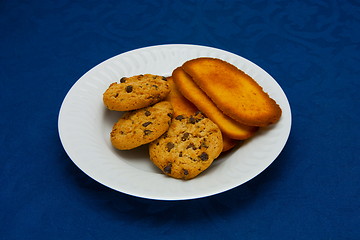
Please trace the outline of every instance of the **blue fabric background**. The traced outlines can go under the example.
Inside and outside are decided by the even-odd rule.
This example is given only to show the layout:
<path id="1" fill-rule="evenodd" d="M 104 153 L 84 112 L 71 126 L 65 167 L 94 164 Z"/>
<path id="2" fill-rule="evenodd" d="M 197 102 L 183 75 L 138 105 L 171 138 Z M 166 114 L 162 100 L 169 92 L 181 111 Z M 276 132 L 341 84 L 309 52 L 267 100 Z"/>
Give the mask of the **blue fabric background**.
<path id="1" fill-rule="evenodd" d="M 141 1 L 137 0 L 115 1 L 39 1 L 1 0 L 0 5 L 0 159 L 0 239 L 257 239 L 360 239 L 360 165 L 359 136 L 360 2 L 355 0 L 259 1 Z M 167 43 L 186 43 L 210 46 L 226 50 L 247 58 L 263 68 L 275 78 L 286 93 L 292 108 L 293 124 L 289 140 L 283 151 L 271 166 L 251 181 L 225 193 L 202 199 L 176 202 L 156 201 L 132 197 L 106 188 L 85 175 L 72 162 L 63 149 L 57 133 L 57 118 L 62 101 L 70 87 L 87 71 L 99 63 L 113 56 L 136 48 Z"/>

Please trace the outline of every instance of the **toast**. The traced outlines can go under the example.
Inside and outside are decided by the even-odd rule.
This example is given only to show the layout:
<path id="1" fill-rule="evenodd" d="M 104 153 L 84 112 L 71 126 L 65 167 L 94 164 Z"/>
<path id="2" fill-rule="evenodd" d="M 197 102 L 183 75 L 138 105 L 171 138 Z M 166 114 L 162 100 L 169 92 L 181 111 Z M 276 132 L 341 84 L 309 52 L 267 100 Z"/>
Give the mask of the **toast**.
<path id="1" fill-rule="evenodd" d="M 217 124 L 223 134 L 232 139 L 243 140 L 248 138 L 254 135 L 258 128 L 250 126 L 246 126 L 234 120 L 222 113 L 212 101 L 194 82 L 190 76 L 183 71 L 180 66 L 173 71 L 172 76 L 175 83 L 181 93 L 191 102 L 204 114 L 216 124 Z"/>
<path id="2" fill-rule="evenodd" d="M 277 103 L 265 93 L 260 85 L 248 75 L 231 64 L 222 60 L 214 58 L 203 57 L 187 61 L 182 66 L 182 68 L 216 105 L 224 113 L 235 120 L 245 125 L 264 127 L 277 122 L 280 118 L 282 113 L 281 109 Z"/>

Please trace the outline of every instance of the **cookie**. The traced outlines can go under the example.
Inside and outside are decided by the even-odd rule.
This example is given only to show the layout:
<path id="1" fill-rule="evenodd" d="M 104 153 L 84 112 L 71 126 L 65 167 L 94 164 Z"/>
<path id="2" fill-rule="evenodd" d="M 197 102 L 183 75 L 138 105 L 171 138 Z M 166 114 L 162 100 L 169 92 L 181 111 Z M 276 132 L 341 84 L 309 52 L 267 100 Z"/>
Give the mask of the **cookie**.
<path id="1" fill-rule="evenodd" d="M 236 121 L 223 113 L 203 91 L 198 87 L 190 76 L 180 67 L 174 70 L 172 74 L 173 79 L 177 87 L 183 95 L 199 109 L 203 113 L 215 123 L 216 123 L 223 133 L 232 139 L 243 140 L 247 139 L 251 137 L 257 132 L 258 128 L 253 126 L 247 126 Z"/>
<path id="2" fill-rule="evenodd" d="M 174 118 L 173 119 L 167 132 L 149 145 L 149 152 L 151 161 L 165 174 L 171 177 L 186 180 L 194 178 L 209 167 L 222 151 L 223 147 L 222 135 L 220 130 L 214 122 L 200 114 L 188 117 L 180 115 Z"/>
<path id="3" fill-rule="evenodd" d="M 111 142 L 114 147 L 120 150 L 129 150 L 148 143 L 153 141 L 158 138 L 167 131 L 171 122 L 173 111 L 171 103 L 166 101 L 162 101 L 152 106 L 136 110 L 131 111 L 124 113 L 122 117 L 115 123 L 111 132 L 110 135 Z"/>
<path id="4" fill-rule="evenodd" d="M 280 107 L 275 100 L 270 97 L 254 79 L 233 65 L 225 61 L 219 59 L 203 57 L 187 61 L 182 65 L 182 69 L 191 76 L 193 80 L 211 99 L 221 111 L 235 120 L 245 125 L 263 127 L 275 123 L 280 119 L 282 112 Z"/>
<path id="5" fill-rule="evenodd" d="M 128 78 L 124 77 L 120 79 L 119 83 L 116 82 L 111 84 L 108 88 L 103 94 L 103 101 L 106 107 L 111 110 L 118 111 L 127 111 L 134 110 L 146 107 L 161 101 L 169 94 L 170 90 L 166 77 L 155 75 L 150 74 L 141 75 L 133 76 Z"/>

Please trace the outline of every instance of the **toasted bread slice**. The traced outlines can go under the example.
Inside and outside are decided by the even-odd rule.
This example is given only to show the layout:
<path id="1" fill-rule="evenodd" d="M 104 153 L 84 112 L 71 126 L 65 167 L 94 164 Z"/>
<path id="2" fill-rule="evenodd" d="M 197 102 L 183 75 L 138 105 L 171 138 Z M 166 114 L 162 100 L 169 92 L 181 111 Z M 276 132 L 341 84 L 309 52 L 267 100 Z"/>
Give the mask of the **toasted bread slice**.
<path id="1" fill-rule="evenodd" d="M 258 126 L 262 127 L 275 123 L 280 119 L 282 111 L 278 104 L 264 92 L 261 86 L 253 79 L 248 75 L 231 64 L 220 59 L 203 57 L 191 60 L 184 63 L 182 68 L 186 73 L 190 75 L 193 80 L 211 99 L 221 111 L 242 124 L 250 126 Z"/>
<path id="2" fill-rule="evenodd" d="M 205 93 L 196 85 L 188 74 L 187 74 L 179 67 L 174 70 L 172 74 L 173 79 L 177 87 L 183 95 L 199 109 L 203 113 L 214 122 L 216 123 L 222 132 L 224 134 L 230 138 L 239 140 L 243 140 L 248 138 L 254 135 L 258 128 L 257 127 L 247 126 L 237 122 L 229 117 L 222 113 Z"/>
<path id="3" fill-rule="evenodd" d="M 170 88 L 170 92 L 164 100 L 168 101 L 172 104 L 174 112 L 174 117 L 178 116 L 179 115 L 183 115 L 190 116 L 195 114 L 195 113 L 199 111 L 195 105 L 185 98 L 177 88 L 174 82 L 172 77 L 171 76 L 166 78 Z"/>
<path id="4" fill-rule="evenodd" d="M 223 148 L 222 152 L 225 152 L 230 150 L 236 146 L 241 142 L 243 141 L 239 140 L 232 139 L 223 134 L 222 133 L 223 144 Z"/>

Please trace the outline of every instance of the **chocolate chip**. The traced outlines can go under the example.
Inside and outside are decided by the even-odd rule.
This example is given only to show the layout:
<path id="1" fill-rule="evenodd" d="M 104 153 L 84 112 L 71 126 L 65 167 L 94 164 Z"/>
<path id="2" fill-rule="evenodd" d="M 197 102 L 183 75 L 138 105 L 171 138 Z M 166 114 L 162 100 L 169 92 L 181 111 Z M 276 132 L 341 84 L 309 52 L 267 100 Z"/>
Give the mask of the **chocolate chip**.
<path id="1" fill-rule="evenodd" d="M 174 146 L 174 143 L 170 142 L 168 142 L 166 146 L 168 152 L 170 152 L 171 149 L 174 148 L 175 144 Z"/>
<path id="2" fill-rule="evenodd" d="M 114 97 L 117 98 L 119 94 L 120 93 L 116 93 Z"/>
<path id="3" fill-rule="evenodd" d="M 196 146 L 192 143 L 191 143 L 186 147 L 186 149 L 193 148 L 191 149 L 196 150 Z"/>
<path id="4" fill-rule="evenodd" d="M 195 118 L 191 116 L 189 119 L 189 123 L 194 124 L 196 123 L 196 119 Z"/>
<path id="5" fill-rule="evenodd" d="M 162 80 L 167 81 L 167 78 L 166 77 L 162 77 Z"/>
<path id="6" fill-rule="evenodd" d="M 171 174 L 171 172 L 172 164 L 170 163 L 165 167 L 164 167 L 163 171 L 166 173 Z"/>
<path id="7" fill-rule="evenodd" d="M 182 157 L 183 156 L 183 152 L 182 151 L 179 153 L 179 157 Z"/>
<path id="8" fill-rule="evenodd" d="M 182 137 L 181 139 L 182 141 L 186 141 L 189 137 L 190 134 L 187 132 L 185 132 Z"/>
<path id="9" fill-rule="evenodd" d="M 185 118 L 183 115 L 179 115 L 174 119 L 179 120 L 180 120 L 180 121 Z"/>
<path id="10" fill-rule="evenodd" d="M 156 85 L 153 85 L 151 86 L 155 88 L 158 89 L 158 86 Z"/>
<path id="11" fill-rule="evenodd" d="M 202 142 L 201 141 L 201 146 L 200 147 L 208 148 L 209 147 L 206 143 L 206 141 L 204 138 Z"/>
<path id="12" fill-rule="evenodd" d="M 150 116 L 151 114 L 151 112 L 147 110 L 146 109 L 145 114 L 146 116 Z"/>
<path id="13" fill-rule="evenodd" d="M 168 113 L 167 116 L 171 118 L 172 118 L 173 114 L 172 113 Z"/>
<path id="14" fill-rule="evenodd" d="M 120 83 L 125 83 L 126 81 L 126 77 L 122 77 L 120 80 Z"/>
<path id="15" fill-rule="evenodd" d="M 152 133 L 153 131 L 147 129 L 145 130 L 144 131 L 144 135 L 148 135 Z"/>
<path id="16" fill-rule="evenodd" d="M 142 124 L 143 127 L 147 127 L 149 125 L 153 123 L 151 122 L 146 122 Z"/>
<path id="17" fill-rule="evenodd" d="M 134 86 L 130 85 L 126 87 L 126 92 L 129 93 L 133 91 L 133 87 Z"/>
<path id="18" fill-rule="evenodd" d="M 183 168 L 184 175 L 188 175 L 189 174 L 188 170 L 184 169 Z"/>
<path id="19" fill-rule="evenodd" d="M 199 158 L 203 161 L 209 160 L 208 159 L 209 157 L 207 153 L 203 152 L 200 156 L 199 154 Z"/>

